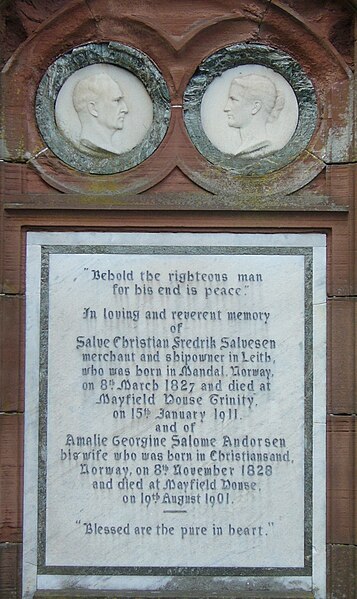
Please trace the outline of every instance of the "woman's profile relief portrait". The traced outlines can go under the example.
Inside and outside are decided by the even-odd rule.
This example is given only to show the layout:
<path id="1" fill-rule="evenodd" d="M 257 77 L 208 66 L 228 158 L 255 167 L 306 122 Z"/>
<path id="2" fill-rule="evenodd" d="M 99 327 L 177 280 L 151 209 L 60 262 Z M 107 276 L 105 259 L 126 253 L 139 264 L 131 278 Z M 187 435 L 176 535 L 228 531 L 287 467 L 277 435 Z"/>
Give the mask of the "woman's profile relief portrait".
<path id="1" fill-rule="evenodd" d="M 230 86 L 228 97 L 224 110 L 227 116 L 228 126 L 237 129 L 237 150 L 234 155 L 257 157 L 269 154 L 273 149 L 271 135 L 267 128 L 268 124 L 278 120 L 280 113 L 284 106 L 285 100 L 283 93 L 278 91 L 276 86 L 272 80 L 266 76 L 257 74 L 248 74 L 233 79 Z"/>
<path id="2" fill-rule="evenodd" d="M 204 132 L 213 146 L 224 153 L 244 159 L 250 159 L 263 158 L 283 148 L 293 136 L 298 122 L 298 103 L 293 89 L 283 76 L 269 68 L 262 65 L 249 64 L 229 69 L 212 81 L 208 86 L 203 96 L 201 106 L 201 123 Z"/>

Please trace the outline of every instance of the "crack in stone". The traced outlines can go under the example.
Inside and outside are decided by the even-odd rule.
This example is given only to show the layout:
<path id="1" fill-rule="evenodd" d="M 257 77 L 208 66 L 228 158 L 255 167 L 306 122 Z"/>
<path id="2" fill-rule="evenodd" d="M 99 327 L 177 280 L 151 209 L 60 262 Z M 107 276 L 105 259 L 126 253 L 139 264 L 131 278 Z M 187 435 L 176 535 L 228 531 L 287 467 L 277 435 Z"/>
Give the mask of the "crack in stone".
<path id="1" fill-rule="evenodd" d="M 22 299 L 24 296 L 24 294 L 16 293 L 4 292 L 0 292 L 0 298 L 18 298 Z"/>
<path id="2" fill-rule="evenodd" d="M 85 4 L 92 18 L 95 23 L 98 33 L 101 33 L 100 20 L 100 18 L 94 14 L 94 13 L 90 5 L 90 0 L 85 0 Z"/>
<path id="3" fill-rule="evenodd" d="M 260 20 L 258 26 L 258 28 L 256 36 L 258 38 L 260 38 L 261 29 L 263 25 L 265 19 L 271 5 L 272 0 L 267 0 L 266 8 L 265 8 L 263 12 Z"/>
<path id="4" fill-rule="evenodd" d="M 33 160 L 37 159 L 41 154 L 45 153 L 48 149 L 47 145 L 46 147 L 43 148 L 38 152 L 34 155 L 29 157 L 26 161 L 27 162 L 31 162 Z"/>

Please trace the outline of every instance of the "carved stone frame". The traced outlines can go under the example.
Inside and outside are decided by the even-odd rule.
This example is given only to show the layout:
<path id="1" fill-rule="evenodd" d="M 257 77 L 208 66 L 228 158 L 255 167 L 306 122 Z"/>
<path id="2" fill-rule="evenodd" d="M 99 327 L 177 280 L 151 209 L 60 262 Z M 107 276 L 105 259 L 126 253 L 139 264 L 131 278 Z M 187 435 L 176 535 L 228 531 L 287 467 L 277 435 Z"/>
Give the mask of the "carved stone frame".
<path id="1" fill-rule="evenodd" d="M 308 145 L 316 128 L 318 113 L 314 87 L 298 63 L 290 56 L 274 48 L 265 45 L 240 43 L 223 48 L 206 58 L 200 65 L 188 84 L 184 96 L 184 118 L 186 127 L 191 140 L 200 153 L 210 162 L 216 166 L 221 167 L 233 174 L 246 176 L 253 175 L 265 175 L 284 167 L 298 157 Z M 214 146 L 208 138 L 202 127 L 200 114 L 202 98 L 210 83 L 227 70 L 238 66 L 249 64 L 259 64 L 267 67 L 282 75 L 292 88 L 296 96 L 299 111 L 297 127 L 290 141 L 281 149 L 260 159 L 230 155 L 221 151 Z"/>
<path id="2" fill-rule="evenodd" d="M 140 164 L 153 153 L 160 144 L 168 129 L 170 117 L 170 100 L 168 88 L 161 74 L 156 66 L 147 55 L 136 49 L 117 42 L 92 43 L 77 47 L 56 59 L 46 72 L 39 85 L 36 98 L 36 117 L 38 126 L 43 138 L 55 155 L 66 164 L 79 171 L 94 174 L 111 174 L 126 171 Z M 134 74 L 143 84 L 153 103 L 153 120 L 142 142 L 129 151 L 116 155 L 105 157 L 90 156 L 83 153 L 62 134 L 56 124 L 55 117 L 55 104 L 58 93 L 65 82 L 74 72 L 81 68 L 98 63 L 105 63 L 124 68 Z"/>

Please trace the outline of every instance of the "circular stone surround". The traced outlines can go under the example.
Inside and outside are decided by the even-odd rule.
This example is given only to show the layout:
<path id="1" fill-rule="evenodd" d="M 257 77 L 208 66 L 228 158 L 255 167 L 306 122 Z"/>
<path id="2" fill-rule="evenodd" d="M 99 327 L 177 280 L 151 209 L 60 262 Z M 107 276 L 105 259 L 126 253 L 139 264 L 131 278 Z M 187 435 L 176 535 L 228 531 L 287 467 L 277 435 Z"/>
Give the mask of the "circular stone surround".
<path id="1" fill-rule="evenodd" d="M 154 152 L 165 136 L 170 121 L 170 102 L 168 89 L 162 75 L 147 55 L 131 47 L 115 42 L 97 44 L 93 43 L 78 47 L 58 58 L 49 68 L 40 83 L 36 98 L 36 116 L 39 129 L 47 145 L 60 160 L 77 170 L 94 174 L 111 174 L 126 171 L 140 164 Z"/>
<path id="2" fill-rule="evenodd" d="M 184 117 L 187 130 L 192 141 L 201 154 L 211 163 L 237 175 L 265 175 L 290 163 L 307 147 L 317 124 L 317 109 L 315 93 L 312 84 L 296 61 L 289 56 L 273 48 L 257 44 L 236 44 L 218 51 L 203 61 L 187 86 L 184 97 Z"/>

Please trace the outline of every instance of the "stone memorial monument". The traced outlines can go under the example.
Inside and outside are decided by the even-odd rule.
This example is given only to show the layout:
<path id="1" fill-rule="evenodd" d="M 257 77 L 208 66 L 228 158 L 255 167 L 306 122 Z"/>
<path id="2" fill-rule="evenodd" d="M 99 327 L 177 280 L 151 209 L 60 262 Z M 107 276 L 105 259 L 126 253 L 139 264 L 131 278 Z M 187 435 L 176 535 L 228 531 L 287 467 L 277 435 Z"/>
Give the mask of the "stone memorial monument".
<path id="1" fill-rule="evenodd" d="M 0 5 L 0 32 L 3 36 L 2 85 L 1 189 L 0 400 L 0 599 L 84 599 L 226 597 L 241 599 L 350 599 L 356 595 L 355 446 L 356 269 L 355 202 L 355 40 L 356 8 L 348 0 L 299 2 L 259 0 L 129 2 L 18 0 Z"/>

